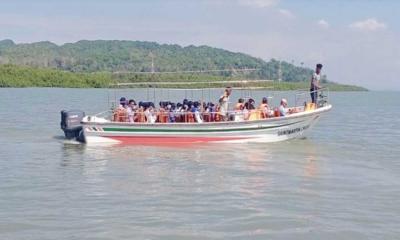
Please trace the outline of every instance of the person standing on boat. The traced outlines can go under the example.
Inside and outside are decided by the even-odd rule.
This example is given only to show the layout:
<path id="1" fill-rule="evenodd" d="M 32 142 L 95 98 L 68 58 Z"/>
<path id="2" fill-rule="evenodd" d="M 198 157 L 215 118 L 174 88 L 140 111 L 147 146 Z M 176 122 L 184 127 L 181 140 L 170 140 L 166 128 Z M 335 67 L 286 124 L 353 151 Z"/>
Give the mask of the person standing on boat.
<path id="1" fill-rule="evenodd" d="M 312 101 L 312 103 L 316 104 L 317 102 L 318 94 L 318 90 L 321 88 L 320 85 L 321 72 L 323 65 L 319 63 L 316 65 L 316 69 L 315 72 L 314 72 L 311 80 L 310 93 Z"/>
<path id="2" fill-rule="evenodd" d="M 229 96 L 231 95 L 232 89 L 231 87 L 227 87 L 224 92 L 224 94 L 220 97 L 219 102 L 220 107 L 220 111 L 219 111 L 223 121 L 226 121 L 228 118 L 228 110 Z"/>

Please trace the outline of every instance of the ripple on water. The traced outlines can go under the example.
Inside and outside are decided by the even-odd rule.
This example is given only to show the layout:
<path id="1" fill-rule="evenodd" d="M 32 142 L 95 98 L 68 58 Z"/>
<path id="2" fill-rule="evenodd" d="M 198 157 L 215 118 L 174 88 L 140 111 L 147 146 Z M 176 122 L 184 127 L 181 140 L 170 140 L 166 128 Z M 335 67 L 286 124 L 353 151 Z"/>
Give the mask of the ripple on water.
<path id="1" fill-rule="evenodd" d="M 0 112 L 0 128 L 3 130 L 0 139 L 0 239 L 262 239 L 396 239 L 399 234 L 400 165 L 398 159 L 400 112 L 391 111 L 397 106 L 397 94 L 383 93 L 332 93 L 334 108 L 312 131 L 309 138 L 279 143 L 228 145 L 198 145 L 191 147 L 161 147 L 141 146 L 119 147 L 93 147 L 60 138 L 59 121 L 59 110 L 63 107 L 103 111 L 104 90 L 50 89 L 22 89 L 5 91 L 1 89 L 0 106 L 10 106 L 16 94 L 28 96 L 28 100 L 22 99 L 21 110 L 13 115 L 7 107 Z M 37 116 L 34 121 L 27 121 L 25 116 Z M 46 103 L 45 114 L 37 115 Z M 257 99 L 265 94 L 255 92 Z M 138 96 L 142 93 L 132 91 L 133 95 Z M 83 95 L 87 96 L 86 102 L 81 101 Z M 381 103 L 369 99 L 383 99 Z"/>

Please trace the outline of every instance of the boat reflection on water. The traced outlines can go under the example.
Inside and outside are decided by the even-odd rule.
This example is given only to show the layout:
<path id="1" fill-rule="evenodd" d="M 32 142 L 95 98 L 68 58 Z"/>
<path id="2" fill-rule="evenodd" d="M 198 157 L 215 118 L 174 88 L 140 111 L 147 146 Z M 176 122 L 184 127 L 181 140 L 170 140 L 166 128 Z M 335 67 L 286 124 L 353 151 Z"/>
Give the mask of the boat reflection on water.
<path id="1" fill-rule="evenodd" d="M 314 145 L 308 145 L 307 148 L 307 154 L 305 159 L 306 161 L 304 167 L 304 176 L 311 178 L 317 177 L 318 173 L 319 173 L 318 168 L 318 161 L 316 153 L 316 149 Z"/>
<path id="2" fill-rule="evenodd" d="M 239 199 L 243 197 L 261 197 L 278 190 L 293 181 L 310 180 L 317 177 L 319 170 L 317 149 L 313 143 L 307 140 L 295 140 L 284 143 L 262 144 L 195 144 L 175 146 L 131 146 L 117 145 L 101 147 L 93 147 L 84 144 L 64 146 L 62 165 L 79 167 L 86 183 L 90 185 L 89 194 L 107 194 L 101 190 L 109 189 L 109 194 L 140 194 L 144 197 L 156 197 L 162 195 L 181 194 L 185 195 L 190 194 L 229 192 Z"/>
<path id="3" fill-rule="evenodd" d="M 107 167 L 109 160 L 105 155 L 102 156 L 100 151 L 96 158 L 90 157 L 88 159 L 86 146 L 83 144 L 77 144 L 73 142 L 69 141 L 65 141 L 63 147 L 63 152 L 62 159 L 60 165 L 63 167 L 65 175 L 73 174 L 77 179 L 71 179 L 70 176 L 64 178 L 74 183 L 78 179 L 82 185 L 85 189 L 84 193 L 88 196 L 102 196 L 109 195 L 104 187 L 104 183 L 106 180 L 102 175 L 107 171 Z"/>

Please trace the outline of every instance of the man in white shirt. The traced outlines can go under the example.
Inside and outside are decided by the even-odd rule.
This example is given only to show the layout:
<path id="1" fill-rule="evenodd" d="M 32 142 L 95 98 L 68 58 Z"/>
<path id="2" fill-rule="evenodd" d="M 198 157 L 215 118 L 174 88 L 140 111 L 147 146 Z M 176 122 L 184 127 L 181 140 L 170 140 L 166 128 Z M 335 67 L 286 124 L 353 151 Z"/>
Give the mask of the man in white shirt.
<path id="1" fill-rule="evenodd" d="M 227 87 L 224 92 L 224 94 L 220 97 L 219 101 L 220 107 L 220 114 L 222 117 L 223 121 L 226 121 L 228 116 L 228 110 L 229 96 L 231 95 L 232 89 L 231 87 Z"/>
<path id="2" fill-rule="evenodd" d="M 312 103 L 317 103 L 318 93 L 318 89 L 320 89 L 320 78 L 321 72 L 323 65 L 319 63 L 319 64 L 316 65 L 316 69 L 315 72 L 314 72 L 311 80 L 310 93 L 312 101 Z"/>
<path id="3" fill-rule="evenodd" d="M 281 116 L 285 116 L 288 112 L 287 104 L 287 100 L 284 98 L 282 98 L 279 108 L 280 117 Z"/>

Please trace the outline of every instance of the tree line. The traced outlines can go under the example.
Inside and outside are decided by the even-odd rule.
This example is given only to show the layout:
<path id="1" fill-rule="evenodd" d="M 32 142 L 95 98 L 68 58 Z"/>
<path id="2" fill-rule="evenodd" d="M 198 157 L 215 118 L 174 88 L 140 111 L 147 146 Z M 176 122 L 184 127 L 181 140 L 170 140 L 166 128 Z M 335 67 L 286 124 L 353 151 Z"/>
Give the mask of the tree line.
<path id="1" fill-rule="evenodd" d="M 69 43 L 59 46 L 50 42 L 39 42 L 27 44 L 16 44 L 10 40 L 2 40 L 0 44 L 0 64 L 9 64 L 39 68 L 49 68 L 78 73 L 117 72 L 164 72 L 201 71 L 219 69 L 231 69 L 233 70 L 211 74 L 226 77 L 238 77 L 242 76 L 234 69 L 260 69 L 246 74 L 246 78 L 258 79 L 279 80 L 290 82 L 300 82 L 309 80 L 313 70 L 300 66 L 296 66 L 290 63 L 273 59 L 267 61 L 244 54 L 206 46 L 190 46 L 184 47 L 172 44 L 160 44 L 153 42 L 129 41 L 109 41 L 105 40 L 87 41 L 79 41 L 75 43 Z"/>

